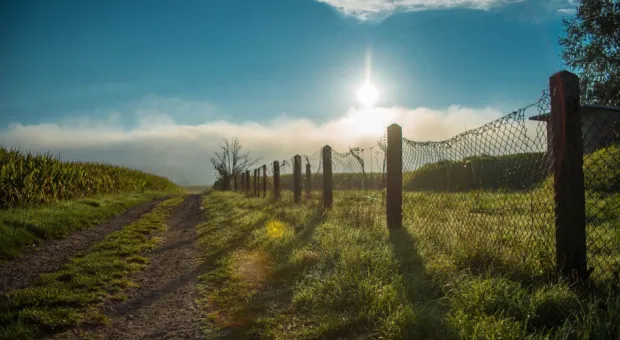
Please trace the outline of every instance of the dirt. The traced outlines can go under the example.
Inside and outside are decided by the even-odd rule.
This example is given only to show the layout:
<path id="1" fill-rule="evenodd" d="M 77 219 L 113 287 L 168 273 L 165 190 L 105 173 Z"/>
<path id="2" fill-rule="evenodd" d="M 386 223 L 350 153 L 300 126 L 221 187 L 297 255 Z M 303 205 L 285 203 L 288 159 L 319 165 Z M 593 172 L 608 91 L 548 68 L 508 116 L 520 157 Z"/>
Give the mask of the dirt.
<path id="1" fill-rule="evenodd" d="M 200 206 L 200 195 L 191 195 L 173 211 L 171 219 L 165 232 L 156 236 L 164 238 L 162 244 L 148 254 L 150 264 L 145 270 L 135 274 L 130 279 L 140 286 L 126 291 L 127 299 L 120 302 L 107 302 L 102 309 L 110 321 L 105 326 L 75 328 L 54 338 L 59 339 L 202 339 L 201 323 L 202 315 L 195 301 L 199 298 L 196 285 L 197 278 L 205 269 L 200 267 L 199 257 L 200 253 L 197 243 L 198 237 L 195 226 L 202 221 L 203 216 Z"/>
<path id="2" fill-rule="evenodd" d="M 108 234 L 121 229 L 137 220 L 143 215 L 149 212 L 159 203 L 166 198 L 161 198 L 132 207 L 123 213 L 99 225 L 75 232 L 63 239 L 48 240 L 35 247 L 28 248 L 18 257 L 0 265 L 0 294 L 12 290 L 24 288 L 39 278 L 40 274 L 54 272 L 61 269 L 69 260 L 103 239 Z"/>

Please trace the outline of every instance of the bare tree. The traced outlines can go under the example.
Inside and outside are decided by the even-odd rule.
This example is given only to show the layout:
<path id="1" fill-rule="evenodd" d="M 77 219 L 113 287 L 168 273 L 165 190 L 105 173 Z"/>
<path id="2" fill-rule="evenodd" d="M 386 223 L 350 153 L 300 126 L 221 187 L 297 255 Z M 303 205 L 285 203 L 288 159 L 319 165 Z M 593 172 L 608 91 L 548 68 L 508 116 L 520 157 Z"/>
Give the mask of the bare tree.
<path id="1" fill-rule="evenodd" d="M 248 152 L 242 154 L 242 146 L 239 139 L 236 136 L 230 140 L 224 139 L 220 146 L 220 151 L 215 153 L 214 157 L 210 159 L 217 177 L 217 182 L 221 189 L 226 190 L 230 190 L 230 183 L 233 178 L 255 164 L 259 159 L 252 160 Z"/>

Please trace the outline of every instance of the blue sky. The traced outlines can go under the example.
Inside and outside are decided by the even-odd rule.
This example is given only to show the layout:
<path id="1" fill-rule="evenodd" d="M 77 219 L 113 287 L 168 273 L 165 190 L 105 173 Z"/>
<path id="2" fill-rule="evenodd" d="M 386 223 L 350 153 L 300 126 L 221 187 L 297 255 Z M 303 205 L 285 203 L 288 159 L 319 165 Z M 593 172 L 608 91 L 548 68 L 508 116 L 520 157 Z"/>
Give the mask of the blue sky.
<path id="1" fill-rule="evenodd" d="M 183 159 L 170 159 L 137 164 L 133 154 L 115 157 L 120 149 L 161 155 L 162 149 L 146 149 L 144 135 L 184 146 L 190 158 L 208 158 L 209 146 L 222 138 L 245 131 L 251 151 L 273 158 L 294 150 L 278 147 L 282 141 L 258 143 L 301 124 L 326 138 L 357 113 L 379 125 L 391 117 L 398 121 L 419 121 L 421 109 L 434 114 L 430 120 L 452 125 L 416 137 L 431 139 L 440 138 L 536 100 L 547 85 L 549 75 L 564 68 L 556 38 L 562 34 L 561 16 L 570 14 L 574 6 L 570 0 L 400 0 L 284 0 L 198 1 L 131 0 L 47 1 L 7 0 L 0 4 L 0 143 L 32 150 L 50 150 L 70 159 L 91 159 L 122 163 L 193 182 L 210 181 L 212 177 L 185 169 L 178 162 L 191 163 Z M 379 92 L 379 102 L 371 115 L 356 100 L 356 91 L 365 79 L 365 61 L 371 51 L 371 81 Z M 179 141 L 187 133 L 188 128 L 207 143 L 200 148 L 188 147 L 194 139 Z M 86 136 L 68 138 L 78 132 Z"/>

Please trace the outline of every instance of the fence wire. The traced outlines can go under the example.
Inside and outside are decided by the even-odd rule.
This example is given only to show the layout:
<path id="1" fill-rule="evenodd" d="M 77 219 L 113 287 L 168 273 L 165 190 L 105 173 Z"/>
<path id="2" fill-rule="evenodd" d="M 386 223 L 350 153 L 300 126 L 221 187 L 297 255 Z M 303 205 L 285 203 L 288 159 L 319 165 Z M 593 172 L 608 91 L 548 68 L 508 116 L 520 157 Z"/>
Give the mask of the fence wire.
<path id="1" fill-rule="evenodd" d="M 293 189 L 294 191 L 294 177 L 293 179 L 294 171 L 294 156 L 279 161 L 280 171 L 280 180 L 281 200 L 293 202 L 294 200 Z"/>
<path id="2" fill-rule="evenodd" d="M 583 168 L 586 193 L 586 240 L 588 265 L 593 270 L 591 277 L 600 281 L 618 281 L 620 274 L 620 112 L 593 107 L 588 110 L 583 109 L 580 115 L 581 121 L 584 158 Z"/>
<path id="3" fill-rule="evenodd" d="M 548 152 L 547 130 L 544 122 L 527 121 L 526 117 L 546 114 L 550 109 L 549 95 L 545 92 L 539 101 L 475 129 L 467 131 L 447 140 L 419 142 L 403 138 L 403 219 L 419 239 L 431 243 L 438 249 L 456 256 L 463 265 L 485 268 L 491 266 L 509 266 L 514 269 L 521 270 L 523 274 L 534 272 L 543 275 L 553 272 L 555 262 L 553 194 L 552 183 L 549 178 L 552 163 Z"/>
<path id="4" fill-rule="evenodd" d="M 418 241 L 434 245 L 434 249 L 454 255 L 459 265 L 483 268 L 509 268 L 511 273 L 525 277 L 540 276 L 556 276 L 555 222 L 551 143 L 548 124 L 550 108 L 550 94 L 546 90 L 537 102 L 476 128 L 442 141 L 417 141 L 406 138 L 402 139 L 403 201 L 403 221 Z M 586 236 L 588 264 L 593 271 L 591 278 L 600 281 L 618 280 L 620 275 L 620 113 L 606 109 L 607 114 L 589 114 L 582 108 L 581 115 L 584 156 L 583 166 L 586 194 Z M 374 204 L 385 206 L 387 136 L 383 136 L 376 144 L 363 147 L 351 147 L 346 150 L 332 150 L 332 176 L 335 204 L 350 202 L 352 196 L 378 199 Z M 323 148 L 301 156 L 302 196 L 304 200 L 320 200 L 323 188 Z M 294 202 L 294 156 L 279 161 L 281 200 Z M 268 163 L 266 177 L 260 167 L 258 185 L 259 197 L 274 197 L 274 163 Z M 249 195 L 254 195 L 254 172 L 250 171 Z M 267 192 L 262 188 L 266 179 Z"/>

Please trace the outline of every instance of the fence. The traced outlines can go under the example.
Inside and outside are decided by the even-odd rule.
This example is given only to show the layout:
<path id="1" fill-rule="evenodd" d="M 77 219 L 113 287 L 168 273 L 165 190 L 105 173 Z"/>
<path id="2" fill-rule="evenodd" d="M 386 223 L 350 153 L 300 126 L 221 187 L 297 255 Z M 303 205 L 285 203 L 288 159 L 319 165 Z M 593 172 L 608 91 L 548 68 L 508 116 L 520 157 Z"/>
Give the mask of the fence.
<path id="1" fill-rule="evenodd" d="M 401 127 L 395 124 L 388 127 L 386 136 L 372 146 L 339 152 L 327 145 L 310 156 L 298 155 L 255 169 L 253 178 L 247 170 L 235 189 L 251 195 L 299 203 L 319 193 L 323 207 L 329 209 L 334 203 L 334 192 L 343 197 L 357 195 L 361 192 L 384 203 L 388 228 L 400 228 L 405 224 L 420 239 L 448 252 L 498 267 L 507 266 L 524 268 L 524 273 L 560 273 L 565 277 L 575 279 L 591 278 L 609 282 L 617 279 L 620 272 L 620 151 L 618 131 L 619 111 L 615 111 L 612 122 L 581 110 L 577 76 L 563 70 L 551 77 L 549 88 L 537 102 L 477 128 L 443 141 L 415 141 L 403 137 Z M 607 142 L 601 143 L 595 136 L 607 136 Z"/>

